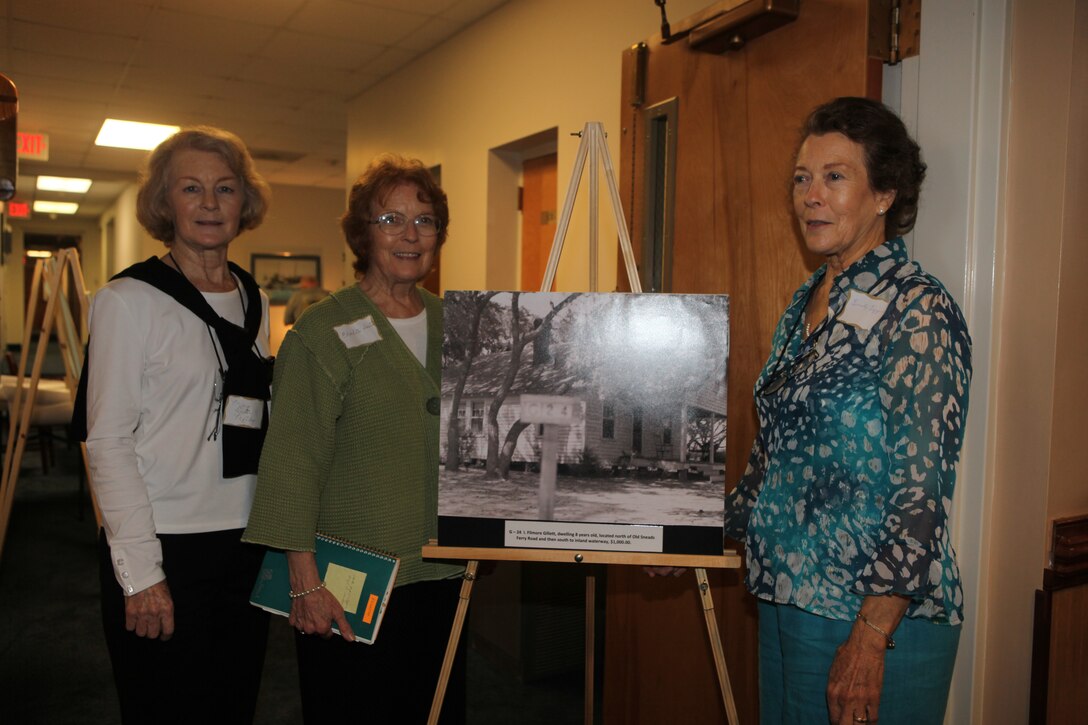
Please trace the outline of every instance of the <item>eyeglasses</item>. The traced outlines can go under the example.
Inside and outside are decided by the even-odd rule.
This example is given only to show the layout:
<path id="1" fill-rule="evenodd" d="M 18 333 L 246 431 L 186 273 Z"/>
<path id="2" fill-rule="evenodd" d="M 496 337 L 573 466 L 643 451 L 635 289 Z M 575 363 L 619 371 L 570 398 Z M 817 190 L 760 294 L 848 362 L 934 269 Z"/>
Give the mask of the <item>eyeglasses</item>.
<path id="1" fill-rule="evenodd" d="M 398 212 L 387 212 L 367 222 L 371 224 L 377 224 L 383 232 L 391 236 L 403 233 L 406 229 L 409 221 L 406 216 Z M 437 236 L 442 226 L 440 220 L 432 215 L 420 215 L 411 221 L 420 236 L 428 237 Z"/>

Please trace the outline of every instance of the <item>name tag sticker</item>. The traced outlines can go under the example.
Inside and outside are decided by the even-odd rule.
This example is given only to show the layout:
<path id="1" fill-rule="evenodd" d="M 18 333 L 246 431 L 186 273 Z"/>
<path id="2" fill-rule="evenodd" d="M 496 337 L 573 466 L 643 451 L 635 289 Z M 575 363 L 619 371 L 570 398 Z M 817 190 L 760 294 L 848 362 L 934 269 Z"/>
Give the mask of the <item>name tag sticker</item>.
<path id="1" fill-rule="evenodd" d="M 857 290 L 850 290 L 844 307 L 837 317 L 839 321 L 864 330 L 869 330 L 881 319 L 889 303 L 884 300 L 879 299 Z"/>
<path id="2" fill-rule="evenodd" d="M 232 395 L 227 398 L 224 408 L 224 415 L 223 424 L 242 428 L 259 429 L 262 423 L 265 406 L 264 401 L 248 397 Z"/>
<path id="3" fill-rule="evenodd" d="M 381 340 L 382 338 L 371 316 L 368 316 L 346 324 L 334 327 L 334 329 L 344 345 L 349 349 L 373 343 Z"/>

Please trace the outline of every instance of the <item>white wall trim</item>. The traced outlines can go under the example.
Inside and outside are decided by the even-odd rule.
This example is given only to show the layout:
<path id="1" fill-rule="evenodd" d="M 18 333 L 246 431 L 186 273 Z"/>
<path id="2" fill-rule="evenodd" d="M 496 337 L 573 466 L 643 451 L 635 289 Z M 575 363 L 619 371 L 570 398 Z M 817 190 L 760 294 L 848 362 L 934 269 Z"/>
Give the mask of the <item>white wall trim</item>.
<path id="1" fill-rule="evenodd" d="M 1009 0 L 975 0 L 952 3 L 927 3 L 922 14 L 921 57 L 904 62 L 896 73 L 886 74 L 886 92 L 900 96 L 886 99 L 901 115 L 921 145 L 929 168 L 918 222 L 910 248 L 926 270 L 941 279 L 961 305 L 973 338 L 973 377 L 968 426 L 955 496 L 952 527 L 965 593 L 965 623 L 945 721 L 951 723 L 982 723 L 982 697 L 985 681 L 987 615 L 985 595 L 989 588 L 988 544 L 991 532 L 993 446 L 990 416 L 995 355 L 995 291 L 1000 284 L 998 254 L 1002 239 L 1007 136 L 1009 56 Z"/>

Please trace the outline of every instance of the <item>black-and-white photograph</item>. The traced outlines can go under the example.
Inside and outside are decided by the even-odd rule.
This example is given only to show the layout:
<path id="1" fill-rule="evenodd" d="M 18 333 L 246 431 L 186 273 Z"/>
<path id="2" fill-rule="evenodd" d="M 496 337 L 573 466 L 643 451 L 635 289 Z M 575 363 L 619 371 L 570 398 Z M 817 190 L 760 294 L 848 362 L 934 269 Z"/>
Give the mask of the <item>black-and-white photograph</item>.
<path id="1" fill-rule="evenodd" d="M 543 548 L 588 548 L 675 553 L 721 553 L 722 540 L 729 312 L 728 297 L 721 295 L 459 291 L 445 294 L 439 505 L 439 544 L 454 546 L 525 546 Z"/>

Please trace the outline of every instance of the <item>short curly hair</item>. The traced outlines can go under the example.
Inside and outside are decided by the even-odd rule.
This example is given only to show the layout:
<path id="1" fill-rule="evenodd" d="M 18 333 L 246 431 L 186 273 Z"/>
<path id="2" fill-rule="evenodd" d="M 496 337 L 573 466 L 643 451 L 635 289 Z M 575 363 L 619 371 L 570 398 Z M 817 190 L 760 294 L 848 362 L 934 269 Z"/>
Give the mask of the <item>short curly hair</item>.
<path id="1" fill-rule="evenodd" d="M 152 151 L 140 176 L 136 207 L 137 219 L 152 237 L 169 245 L 175 240 L 175 214 L 169 199 L 171 166 L 175 153 L 184 150 L 197 150 L 218 154 L 240 181 L 244 195 L 238 232 L 255 228 L 260 225 L 268 208 L 271 196 L 270 187 L 256 170 L 253 160 L 243 141 L 233 133 L 211 126 L 195 126 L 181 130 L 161 143 Z"/>
<path id="2" fill-rule="evenodd" d="M 347 208 L 340 221 L 348 245 L 356 257 L 352 267 L 360 274 L 365 274 L 370 264 L 370 235 L 374 226 L 370 223 L 371 207 L 373 203 L 381 204 L 398 185 L 409 184 L 418 188 L 418 200 L 432 205 L 439 225 L 436 249 L 444 243 L 447 237 L 449 224 L 449 210 L 447 196 L 428 169 L 419 159 L 409 159 L 393 154 L 386 154 L 374 159 L 361 176 L 356 180 L 351 189 Z"/>
<path id="3" fill-rule="evenodd" d="M 927 168 L 921 157 L 920 147 L 911 137 L 900 118 L 884 104 L 870 99 L 857 97 L 839 97 L 818 107 L 811 112 L 802 126 L 801 141 L 812 135 L 820 136 L 837 132 L 863 147 L 870 188 L 875 191 L 895 191 L 895 199 L 885 215 L 885 239 L 891 239 L 909 232 L 915 225 L 921 188 Z"/>

